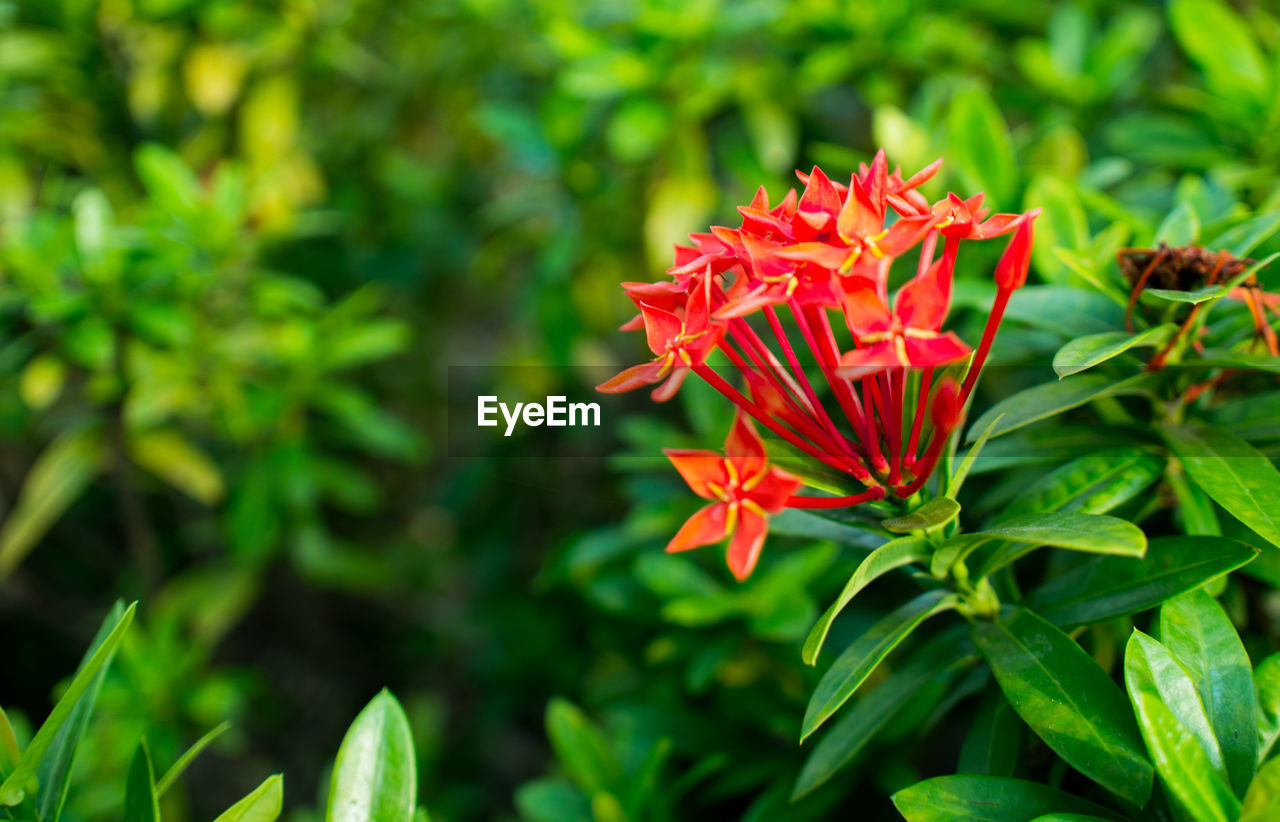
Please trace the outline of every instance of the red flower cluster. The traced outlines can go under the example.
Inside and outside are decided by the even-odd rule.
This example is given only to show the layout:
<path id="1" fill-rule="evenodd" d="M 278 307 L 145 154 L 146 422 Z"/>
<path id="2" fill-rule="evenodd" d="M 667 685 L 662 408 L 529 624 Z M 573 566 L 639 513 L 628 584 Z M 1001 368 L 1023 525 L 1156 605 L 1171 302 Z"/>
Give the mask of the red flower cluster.
<path id="1" fill-rule="evenodd" d="M 737 405 L 739 413 L 722 457 L 711 452 L 666 452 L 697 495 L 716 501 L 691 518 L 667 547 L 676 552 L 733 536 L 728 561 L 735 575 L 745 579 L 756 562 L 770 516 L 786 507 L 844 507 L 893 495 L 906 499 L 921 489 L 932 473 L 983 366 L 1010 295 L 1026 281 L 1035 213 L 985 215 L 980 194 L 965 200 L 953 194 L 933 205 L 916 189 L 934 175 L 941 160 L 905 180 L 898 169 L 889 174 L 883 150 L 845 186 L 832 181 L 819 169 L 797 175 L 806 188 L 798 197 L 794 189 L 773 207 L 763 187 L 741 212 L 741 227 L 713 226 L 709 233 L 691 235 L 692 246 L 678 246 L 668 282 L 623 284 L 640 313 L 624 329 L 644 328 L 654 360 L 626 369 L 597 388 L 618 393 L 657 383 L 653 398 L 668 400 L 692 371 Z M 997 295 L 976 352 L 943 326 L 950 304 L 953 272 L 961 243 L 1014 234 L 995 271 Z M 767 464 L 764 447 L 748 417 L 807 455 L 858 480 L 867 490 L 848 497 L 797 496 L 802 480 Z M 919 248 L 916 274 L 889 297 L 890 269 L 895 259 Z M 743 377 L 740 389 L 706 363 L 715 350 Z M 962 386 L 947 376 L 934 383 L 935 369 L 967 363 Z M 829 312 L 839 310 L 850 336 L 842 347 Z M 824 385 L 844 418 L 837 423 L 818 395 Z M 816 387 L 807 369 L 822 374 Z M 809 352 L 792 345 L 797 334 Z"/>

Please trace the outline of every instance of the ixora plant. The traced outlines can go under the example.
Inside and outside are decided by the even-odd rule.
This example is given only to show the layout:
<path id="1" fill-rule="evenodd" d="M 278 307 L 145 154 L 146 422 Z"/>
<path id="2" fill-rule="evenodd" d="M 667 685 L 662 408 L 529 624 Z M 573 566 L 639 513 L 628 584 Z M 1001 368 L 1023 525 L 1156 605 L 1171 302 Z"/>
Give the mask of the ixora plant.
<path id="1" fill-rule="evenodd" d="M 1101 260 L 1058 251 L 1074 280 L 1023 300 L 1038 212 L 985 215 L 981 195 L 930 202 L 918 191 L 939 164 L 906 178 L 880 154 L 842 186 L 817 169 L 799 176 L 806 188 L 771 207 L 764 189 L 744 208 L 739 228 L 714 227 L 677 251 L 669 282 L 623 285 L 641 314 L 623 328 L 644 330 L 654 357 L 598 386 L 608 393 L 655 385 L 654 399 L 669 400 L 690 373 L 702 379 L 737 407 L 723 453 L 684 449 L 665 452 L 694 493 L 708 501 L 669 541 L 669 553 L 728 540 L 728 568 L 741 581 L 757 566 L 771 521 L 790 534 L 829 538 L 854 524 L 859 547 L 873 546 L 805 640 L 801 657 L 815 666 L 837 616 L 876 578 L 902 569 L 921 591 L 854 637 L 820 677 L 803 716 L 800 739 L 825 731 L 800 770 L 792 798 L 807 796 L 844 767 L 927 685 L 956 690 L 935 715 L 995 683 L 973 720 L 954 775 L 924 780 L 893 795 L 896 807 L 908 820 L 1280 819 L 1280 766 L 1268 758 L 1278 732 L 1280 655 L 1253 667 L 1228 614 L 1207 591 L 1222 594 L 1225 576 L 1266 554 L 1255 575 L 1270 580 L 1280 536 L 1280 472 L 1249 439 L 1264 439 L 1250 406 L 1280 367 L 1271 319 L 1277 299 L 1261 290 L 1257 275 L 1272 261 L 1247 257 L 1280 228 L 1280 218 L 1268 213 L 1218 226 L 1210 248 L 1198 247 L 1200 225 L 1189 205 L 1175 210 L 1156 233 L 1153 248 L 1119 250 L 1121 280 Z M 1004 396 L 967 428 L 963 425 L 1004 317 L 1056 312 L 1070 328 L 1073 296 L 1082 292 L 1104 310 L 1056 352 L 1051 378 L 1038 384 L 1034 368 L 990 374 Z M 958 495 L 983 455 L 1002 467 L 1039 456 L 1032 433 L 1057 416 L 1087 407 L 1101 419 L 1074 458 L 1031 479 L 1009 467 L 1019 487 L 962 513 Z M 1010 239 L 994 270 L 994 293 L 986 300 L 964 299 L 987 314 L 976 349 L 945 328 L 961 247 L 1003 235 Z M 1016 777 L 1024 724 L 1059 762 L 1050 785 Z M 1134 627 L 1132 616 L 1159 607 L 1156 638 Z M 1112 670 L 1117 630 L 1128 634 L 1121 672 Z M 762 431 L 793 453 L 771 457 Z M 905 278 L 894 278 L 893 263 L 903 257 L 914 267 Z M 1063 549 L 1048 559 L 1030 554 L 1043 547 Z"/>
<path id="2" fill-rule="evenodd" d="M 89 725 L 100 689 L 117 650 L 133 620 L 137 604 L 117 603 L 105 620 L 79 666 L 46 720 L 23 746 L 5 714 L 0 709 L 0 819 L 28 822 L 56 822 L 62 817 L 77 751 Z M 406 715 L 396 698 L 385 690 L 373 698 L 350 725 L 335 758 L 324 818 L 328 822 L 428 822 L 427 812 L 416 805 L 417 775 L 413 740 Z M 230 726 L 226 722 L 201 737 L 162 774 L 157 771 L 145 737 L 140 739 L 128 771 L 120 817 L 123 822 L 161 822 L 162 799 L 196 757 Z M 283 776 L 276 773 L 221 814 L 214 822 L 273 822 L 281 816 L 283 801 Z"/>

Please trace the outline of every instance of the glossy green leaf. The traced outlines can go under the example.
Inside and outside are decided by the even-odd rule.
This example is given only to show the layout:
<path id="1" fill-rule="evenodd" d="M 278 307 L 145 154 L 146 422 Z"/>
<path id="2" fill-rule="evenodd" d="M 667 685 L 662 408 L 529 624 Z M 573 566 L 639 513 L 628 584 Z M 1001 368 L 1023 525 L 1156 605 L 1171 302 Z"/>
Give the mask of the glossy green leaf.
<path id="1" fill-rule="evenodd" d="M 1153 771 L 1142 750 L 1141 738 L 1124 695 L 1097 663 L 1060 629 L 1024 608 L 1005 606 L 997 620 L 977 624 L 973 636 L 1012 707 L 1042 740 L 1071 766 L 1110 791 L 1135 804 L 1144 805 L 1152 789 Z"/>
<path id="2" fill-rule="evenodd" d="M 970 725 L 961 748 L 956 768 L 959 773 L 984 774 L 994 776 L 1013 776 L 1022 750 L 1023 723 L 1001 693 L 993 691 L 986 694 Z"/>
<path id="3" fill-rule="evenodd" d="M 1269 103 L 1273 87 L 1272 71 L 1253 34 L 1251 26 L 1233 9 L 1221 0 L 1170 0 L 1169 11 L 1171 27 L 1181 46 L 1205 74 L 1206 84 L 1217 94 L 1228 99 L 1240 100 L 1262 105 Z"/>
<path id="4" fill-rule="evenodd" d="M 863 696 L 831 726 L 815 747 L 804 764 L 793 791 L 793 800 L 803 796 L 825 783 L 838 771 L 850 763 L 866 746 L 869 741 L 905 706 L 911 702 L 920 688 L 932 682 L 950 679 L 966 661 L 974 659 L 976 653 L 962 626 L 957 626 L 957 630 L 948 630 L 910 654 L 907 660 L 874 688 Z"/>
<path id="5" fill-rule="evenodd" d="M 1266 760 L 1280 735 L 1280 651 L 1266 657 L 1254 668 L 1253 676 L 1258 707 L 1258 742 L 1259 762 Z"/>
<path id="6" fill-rule="evenodd" d="M 1177 330 L 1174 324 L 1164 324 L 1136 333 L 1121 331 L 1106 332 L 1072 339 L 1055 354 L 1053 362 L 1054 371 L 1061 378 L 1084 371 L 1136 347 L 1158 347 L 1164 345 Z"/>
<path id="7" fill-rule="evenodd" d="M 1254 216 L 1235 226 L 1214 239 L 1213 247 L 1226 249 L 1239 258 L 1245 258 L 1259 246 L 1280 231 L 1280 211 L 1269 211 Z M 1267 261 L 1275 258 L 1273 254 Z"/>
<path id="8" fill-rule="evenodd" d="M 819 682 L 807 706 L 802 726 L 801 741 L 808 737 L 852 696 L 885 657 L 922 622 L 932 616 L 955 607 L 955 597 L 940 589 L 923 593 L 892 612 L 858 638 L 838 657 Z"/>
<path id="9" fill-rule="evenodd" d="M 842 522 L 807 511 L 798 509 L 787 509 L 770 519 L 769 530 L 771 534 L 826 540 L 863 548 L 874 548 L 887 541 L 884 535 L 860 526 Z"/>
<path id="10" fill-rule="evenodd" d="M 1199 694 L 1214 733 L 1220 745 L 1229 780 L 1237 795 L 1242 795 L 1253 777 L 1258 759 L 1257 744 L 1258 732 L 1252 666 L 1234 626 L 1218 602 L 1202 590 L 1194 590 L 1167 602 L 1160 609 L 1160 640 L 1187 670 Z"/>
<path id="11" fill-rule="evenodd" d="M 1088 218 L 1074 184 L 1055 174 L 1040 174 L 1030 180 L 1023 202 L 1024 209 L 1043 208 L 1043 212 L 1036 222 L 1036 241 L 1032 248 L 1033 262 L 1036 270 L 1050 283 L 1063 284 L 1069 282 L 1070 267 L 1064 263 L 1058 252 L 1062 250 L 1071 253 L 1080 251 L 1087 246 L 1089 238 Z"/>
<path id="12" fill-rule="evenodd" d="M 214 822 L 274 822 L 282 812 L 283 800 L 283 775 L 277 774 L 267 779 L 250 793 L 237 802 L 220 815 Z M 353 817 L 333 816 L 326 818 L 337 819 L 362 819 L 366 817 Z M 376 819 L 398 820 L 402 817 L 367 817 L 371 820 Z"/>
<path id="13" fill-rule="evenodd" d="M 1268 822 L 1280 818 L 1280 759 L 1274 759 L 1261 768 L 1246 792 L 1242 804 L 1240 822 Z"/>
<path id="14" fill-rule="evenodd" d="M 932 551 L 931 545 L 922 538 L 909 536 L 890 541 L 876 549 L 862 561 L 841 592 L 837 599 L 812 628 L 803 646 L 802 657 L 806 664 L 815 664 L 834 620 L 855 596 L 870 582 L 896 568 L 913 563 L 922 562 L 928 559 Z"/>
<path id="15" fill-rule="evenodd" d="M 970 447 L 950 478 L 947 487 L 946 496 L 953 498 L 957 496 L 980 454 L 984 448 L 995 427 L 1003 417 L 997 416 L 990 421 Z"/>
<path id="16" fill-rule="evenodd" d="M 333 767 L 326 813 L 326 822 L 411 822 L 416 805 L 417 777 L 413 741 L 408 721 L 400 704 L 389 691 L 383 690 L 369 702 L 352 723 L 341 744 Z"/>
<path id="17" fill-rule="evenodd" d="M 1162 434 L 1181 463 L 1188 476 L 1218 504 L 1273 545 L 1280 546 L 1280 474 L 1270 460 L 1247 442 L 1224 429 L 1202 425 L 1164 427 Z"/>
<path id="18" fill-rule="evenodd" d="M 960 513 L 960 505 L 953 499 L 946 497 L 938 497 L 928 501 L 913 511 L 902 516 L 883 520 L 881 526 L 893 533 L 905 534 L 915 531 L 924 531 L 940 527 L 954 520 Z"/>
<path id="19" fill-rule="evenodd" d="M 1138 717 L 1143 737 L 1164 783 L 1177 802 L 1199 822 L 1230 822 L 1236 819 L 1240 805 L 1223 777 L 1217 773 L 1200 744 L 1181 724 L 1155 693 L 1145 690 L 1135 690 L 1132 695 L 1135 713 Z"/>
<path id="20" fill-rule="evenodd" d="M 18 499 L 0 526 L 0 579 L 11 573 L 65 510 L 80 496 L 101 468 L 105 453 L 101 436 L 95 431 L 79 431 L 61 435 L 39 456 L 25 479 Z"/>
<path id="21" fill-rule="evenodd" d="M 984 413 L 969 429 L 969 434 L 983 429 L 999 416 L 1004 416 L 993 428 L 991 436 L 996 437 L 1080 406 L 1093 400 L 1109 397 L 1149 393 L 1154 383 L 1154 374 L 1139 374 L 1116 382 L 1101 374 L 1082 374 L 1028 388 L 998 402 Z"/>
<path id="22" fill-rule="evenodd" d="M 949 775 L 925 780 L 893 794 L 892 800 L 899 813 L 909 822 L 1011 822 L 1030 819 L 1054 812 L 1080 813 L 1110 819 L 1117 819 L 1104 808 L 1051 787 L 1026 780 L 980 775 Z"/>
<path id="23" fill-rule="evenodd" d="M 133 619 L 137 602 L 128 606 L 97 649 L 82 666 L 22 754 L 16 766 L 0 786 L 0 805 L 16 805 L 31 791 L 37 777 L 39 766 L 56 738 L 60 729 L 72 714 L 77 704 L 97 679 L 98 673 L 108 665 Z"/>
<path id="24" fill-rule="evenodd" d="M 1103 514 L 1131 499 L 1147 488 L 1160 477 L 1164 470 L 1165 460 L 1149 451 L 1135 447 L 1123 447 L 1092 453 L 1065 464 L 1038 480 L 1006 505 L 996 519 L 1001 520 L 1028 513 L 1061 511 Z"/>
<path id="25" fill-rule="evenodd" d="M 546 723 L 548 736 L 559 761 L 574 781 L 589 793 L 610 789 L 619 777 L 620 768 L 604 736 L 577 707 L 565 700 L 556 698 L 549 703 L 546 715 Z"/>
<path id="26" fill-rule="evenodd" d="M 1194 683 L 1181 663 L 1166 646 L 1140 631 L 1134 629 L 1126 646 L 1124 661 L 1125 683 L 1131 699 L 1136 706 L 1139 691 L 1151 693 L 1166 707 L 1182 729 L 1199 743 L 1210 766 L 1225 780 L 1226 774 L 1222 753 Z"/>
<path id="27" fill-rule="evenodd" d="M 123 822 L 159 822 L 160 818 L 152 761 L 145 738 L 139 742 L 132 759 L 126 782 L 124 804 L 122 815 Z"/>
<path id="28" fill-rule="evenodd" d="M 1228 292 L 1222 286 L 1215 285 L 1189 290 L 1181 290 L 1149 288 L 1143 290 L 1142 297 L 1144 303 L 1161 301 L 1196 305 L 1218 299 L 1224 296 Z"/>
<path id="29" fill-rule="evenodd" d="M 37 770 L 38 789 L 36 799 L 36 809 L 42 822 L 56 822 L 60 818 L 77 749 L 94 709 L 99 691 L 107 669 L 104 665 L 93 678 L 56 734 Z M 118 601 L 109 612 L 82 659 L 77 672 L 84 669 L 124 615 L 124 604 Z"/>
<path id="30" fill-rule="evenodd" d="M 1045 618 L 1064 628 L 1104 621 L 1149 609 L 1174 596 L 1202 585 L 1248 563 L 1259 554 L 1257 549 L 1232 539 L 1204 536 L 1176 536 L 1151 539 L 1143 558 L 1104 556 L 1091 558 L 1031 591 L 1026 598 L 1027 606 Z"/>
<path id="31" fill-rule="evenodd" d="M 201 753 L 215 740 L 231 727 L 231 722 L 223 722 L 206 733 L 181 755 L 175 763 L 166 772 L 157 783 L 157 794 L 162 797 L 194 760 Z"/>

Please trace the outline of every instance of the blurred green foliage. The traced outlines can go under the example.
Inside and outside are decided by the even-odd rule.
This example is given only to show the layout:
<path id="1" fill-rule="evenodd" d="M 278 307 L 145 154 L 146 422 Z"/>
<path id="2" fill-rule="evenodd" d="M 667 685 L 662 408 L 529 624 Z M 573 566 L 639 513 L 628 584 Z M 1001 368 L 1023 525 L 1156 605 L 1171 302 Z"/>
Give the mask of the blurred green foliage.
<path id="1" fill-rule="evenodd" d="M 582 806 L 603 785 L 629 818 L 819 818 L 848 799 L 856 781 L 787 805 L 797 764 L 793 731 L 815 679 L 795 651 L 821 605 L 830 601 L 858 558 L 821 542 L 779 552 L 742 588 L 726 581 L 713 562 L 655 554 L 687 509 L 676 476 L 623 456 L 608 465 L 557 460 L 562 443 L 531 438 L 498 446 L 489 459 L 446 459 L 445 366 L 495 363 L 496 392 L 585 391 L 584 365 L 634 359 L 636 343 L 613 332 L 631 313 L 616 284 L 656 276 L 685 232 L 728 220 L 759 183 L 781 195 L 797 165 L 846 174 L 881 144 L 906 169 L 949 158 L 928 194 L 983 189 L 996 209 L 1043 206 L 1034 270 L 1048 284 L 1116 287 L 1112 254 L 1194 224 L 1208 238 L 1280 206 L 1280 17 L 1267 3 L 990 2 L 432 0 L 421 4 L 371 0 L 34 0 L 0 3 L 0 560 L 0 612 L 12 641 L 0 702 L 36 716 L 117 594 L 152 594 L 103 687 L 65 819 L 113 819 L 142 727 L 159 763 L 224 718 L 239 722 L 210 752 L 243 763 L 232 792 L 196 767 L 171 793 L 165 819 L 211 818 L 283 764 L 290 772 L 289 806 L 306 807 L 348 720 L 384 682 L 406 697 L 426 796 L 437 819 L 529 819 L 620 818 L 607 800 Z M 983 687 L 965 678 L 926 694 L 882 731 L 855 806 L 889 818 L 888 792 L 951 766 L 911 755 L 938 707 Z M 588 455 L 622 445 L 643 458 L 668 445 L 719 442 L 723 408 L 688 391 L 692 432 L 638 416 L 583 446 Z M 1002 336 L 1001 348 L 1046 362 L 1065 340 L 1062 324 Z M 897 597 L 891 589 L 853 607 L 838 630 L 854 635 Z M 609 752 L 607 774 L 574 761 L 572 735 Z M 992 502 L 1027 484 L 1028 471 L 992 483 Z M 541 718 L 553 692 L 584 708 L 552 703 L 548 747 Z M 1247 610 L 1271 616 L 1278 604 L 1263 593 Z M 1274 646 L 1267 626 L 1244 641 Z"/>

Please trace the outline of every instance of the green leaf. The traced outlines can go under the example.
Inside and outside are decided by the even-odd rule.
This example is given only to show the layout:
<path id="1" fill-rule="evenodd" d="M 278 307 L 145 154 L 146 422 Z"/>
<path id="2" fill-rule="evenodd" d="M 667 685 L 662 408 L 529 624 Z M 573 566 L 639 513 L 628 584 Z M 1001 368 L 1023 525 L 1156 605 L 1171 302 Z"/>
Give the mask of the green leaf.
<path id="1" fill-rule="evenodd" d="M 1271 70 L 1248 24 L 1229 6 L 1219 0 L 1170 0 L 1169 11 L 1171 27 L 1181 46 L 1204 73 L 1207 86 L 1215 93 L 1227 99 L 1248 102 L 1261 106 L 1270 102 L 1273 80 Z"/>
<path id="2" fill-rule="evenodd" d="M 612 788 L 620 776 L 620 767 L 604 736 L 578 708 L 568 701 L 557 698 L 550 701 L 545 715 L 548 737 L 559 761 L 573 780 L 589 793 Z"/>
<path id="3" fill-rule="evenodd" d="M 274 822 L 281 814 L 283 803 L 283 775 L 277 774 L 267 779 L 255 789 L 221 814 L 214 822 Z M 403 818 L 390 816 L 385 817 L 327 816 L 327 819 L 385 819 L 389 822 Z M 402 819 L 408 820 L 409 816 Z"/>
<path id="4" fill-rule="evenodd" d="M 1190 290 L 1182 290 L 1147 288 L 1142 291 L 1143 302 L 1160 301 L 1190 304 L 1199 304 L 1222 298 L 1228 292 L 1221 286 L 1213 285 Z"/>
<path id="5" fill-rule="evenodd" d="M 1192 480 L 1216 502 L 1247 526 L 1274 545 L 1280 546 L 1280 474 L 1270 460 L 1247 442 L 1224 429 L 1203 425 L 1163 427 L 1162 434 Z"/>
<path id="6" fill-rule="evenodd" d="M 1003 776 L 1012 776 L 1017 766 L 1022 747 L 1023 723 L 1001 693 L 993 690 L 984 697 L 964 739 L 956 768 L 957 772 Z"/>
<path id="7" fill-rule="evenodd" d="M 990 204 L 1005 208 L 1012 206 L 1018 177 L 1013 144 L 1002 114 L 990 96 L 981 89 L 974 88 L 959 92 L 953 97 L 949 108 L 948 133 L 950 156 L 954 160 L 957 173 L 967 189 L 987 191 Z"/>
<path id="8" fill-rule="evenodd" d="M 516 791 L 515 804 L 522 817 L 537 822 L 593 822 L 590 800 L 573 784 L 561 779 L 540 779 L 521 785 Z"/>
<path id="9" fill-rule="evenodd" d="M 1212 243 L 1213 247 L 1230 251 L 1235 257 L 1245 258 L 1256 248 L 1280 230 L 1280 211 L 1271 211 L 1259 214 L 1235 226 L 1214 239 Z M 1273 254 L 1267 261 L 1274 258 Z"/>
<path id="10" fill-rule="evenodd" d="M 851 644 L 835 661 L 819 682 L 807 706 L 802 726 L 801 742 L 810 735 L 851 697 L 885 657 L 922 622 L 932 616 L 955 607 L 956 598 L 941 590 L 933 590 L 922 594 L 893 611 Z"/>
<path id="11" fill-rule="evenodd" d="M 1143 736 L 1165 784 L 1175 799 L 1199 822 L 1230 822 L 1237 817 L 1240 806 L 1223 777 L 1217 774 L 1202 747 L 1177 720 L 1156 694 L 1138 689 L 1133 692 L 1134 709 L 1139 719 Z"/>
<path id="12" fill-rule="evenodd" d="M 903 537 L 886 543 L 875 550 L 862 561 L 836 600 L 812 628 L 803 646 L 802 657 L 806 664 L 815 664 L 834 620 L 843 609 L 867 584 L 893 569 L 928 559 L 932 551 L 930 544 L 924 539 L 917 537 Z"/>
<path id="13" fill-rule="evenodd" d="M 104 665 L 94 677 L 56 734 L 37 771 L 38 788 L 36 800 L 36 809 L 42 822 L 58 822 L 65 800 L 70 776 L 78 746 L 95 706 L 99 690 L 107 672 Z M 81 661 L 78 672 L 88 665 L 124 614 L 124 604 L 117 601 L 104 620 Z"/>
<path id="14" fill-rule="evenodd" d="M 139 178 L 147 191 L 162 209 L 181 214 L 189 213 L 198 205 L 200 194 L 200 184 L 194 173 L 178 156 L 168 149 L 156 143 L 146 143 L 134 153 L 134 164 Z"/>
<path id="15" fill-rule="evenodd" d="M 1174 248 L 1192 245 L 1197 242 L 1200 230 L 1200 221 L 1193 205 L 1189 202 L 1183 201 L 1176 206 L 1164 219 L 1158 229 L 1151 245 L 1158 246 L 1162 243 Z"/>
<path id="16" fill-rule="evenodd" d="M 984 576 L 1013 561 L 1039 546 L 1047 546 L 1094 553 L 1142 556 L 1146 543 L 1145 535 L 1131 523 L 1114 517 L 1073 512 L 1047 512 L 1021 515 L 979 531 L 961 534 L 949 540 L 936 550 L 931 565 L 931 571 L 936 577 L 945 574 L 956 562 L 965 560 L 976 549 L 993 541 L 1002 542 L 985 559 L 977 576 Z"/>
<path id="17" fill-rule="evenodd" d="M 974 637 L 1011 706 L 1043 741 L 1070 765 L 1110 791 L 1139 806 L 1144 805 L 1152 789 L 1153 771 L 1141 749 L 1141 739 L 1124 695 L 1095 661 L 1060 629 L 1026 609 L 1006 605 L 998 619 L 975 626 Z"/>
<path id="18" fill-rule="evenodd" d="M 182 774 L 196 757 L 201 753 L 215 740 L 231 727 L 230 721 L 224 721 L 204 735 L 181 755 L 157 783 L 157 792 L 159 796 L 163 796 Z"/>
<path id="19" fill-rule="evenodd" d="M 177 431 L 163 429 L 137 433 L 130 438 L 128 446 L 129 454 L 133 461 L 171 486 L 207 506 L 213 506 L 222 500 L 225 488 L 222 474 L 216 463 L 203 451 Z"/>
<path id="20" fill-rule="evenodd" d="M 1176 331 L 1177 326 L 1173 324 L 1163 324 L 1135 334 L 1123 331 L 1111 331 L 1073 339 L 1056 352 L 1053 362 L 1054 371 L 1061 378 L 1084 371 L 1136 347 L 1158 347 L 1164 345 Z"/>
<path id="21" fill-rule="evenodd" d="M 63 434 L 39 455 L 24 481 L 17 501 L 0 527 L 0 579 L 12 572 L 58 518 L 83 492 L 101 468 L 105 453 L 101 436 L 95 431 L 80 431 Z"/>
<path id="22" fill-rule="evenodd" d="M 1229 618 L 1218 602 L 1202 590 L 1194 590 L 1165 603 L 1160 609 L 1160 636 L 1163 643 L 1189 672 L 1221 749 L 1229 780 L 1237 795 L 1242 795 L 1253 778 L 1258 760 L 1257 743 L 1258 732 L 1252 666 L 1239 637 Z"/>
<path id="23" fill-rule="evenodd" d="M 887 539 L 881 534 L 863 527 L 842 522 L 807 511 L 796 509 L 787 509 L 770 519 L 769 530 L 771 534 L 804 538 L 826 540 L 868 549 L 876 547 L 884 543 Z"/>
<path id="24" fill-rule="evenodd" d="M 952 521 L 960 514 L 960 505 L 953 499 L 946 497 L 939 497 L 928 501 L 915 510 L 902 516 L 883 520 L 880 525 L 890 532 L 903 534 L 915 531 L 924 531 L 940 527 Z"/>
<path id="25" fill-rule="evenodd" d="M 1242 804 L 1240 822 L 1266 822 L 1280 818 L 1280 759 L 1275 759 L 1263 766 L 1249 787 Z"/>
<path id="26" fill-rule="evenodd" d="M 952 475 L 947 485 L 946 496 L 952 498 L 957 496 L 973 466 L 977 458 L 982 451 L 990 437 L 992 431 L 1002 418 L 1001 416 L 994 417 L 970 447 Z"/>
<path id="27" fill-rule="evenodd" d="M 970 436 L 977 430 L 982 430 L 1000 415 L 1004 417 L 992 430 L 991 437 L 997 437 L 1038 421 L 1077 407 L 1094 400 L 1110 397 L 1151 393 L 1155 375 L 1139 374 L 1117 382 L 1101 374 L 1083 374 L 1032 387 L 999 401 L 982 415 L 969 429 Z"/>
<path id="28" fill-rule="evenodd" d="M 835 722 L 814 748 L 805 763 L 795 785 L 792 799 L 798 799 L 825 783 L 838 771 L 852 761 L 875 735 L 906 705 L 911 702 L 920 688 L 932 682 L 952 677 L 966 663 L 975 657 L 975 651 L 963 631 L 963 626 L 957 626 L 957 630 L 947 630 L 910 655 L 905 663 L 859 700 Z"/>
<path id="29" fill-rule="evenodd" d="M 63 725 L 71 715 L 76 705 L 97 679 L 97 675 L 111 660 L 117 647 L 132 621 L 136 608 L 136 602 L 128 606 L 98 648 L 82 666 L 22 754 L 16 766 L 0 786 L 0 805 L 14 806 L 23 800 L 36 780 L 39 766 Z"/>
<path id="30" fill-rule="evenodd" d="M 411 822 L 416 804 L 417 777 L 413 741 L 408 721 L 400 704 L 389 691 L 383 690 L 371 700 L 355 719 L 346 733 L 335 760 L 326 812 L 326 822 Z"/>
<path id="31" fill-rule="evenodd" d="M 1253 674 L 1258 707 L 1258 742 L 1259 762 L 1266 760 L 1276 742 L 1280 737 L 1280 652 L 1265 657 L 1256 667 Z"/>
<path id="32" fill-rule="evenodd" d="M 1087 216 L 1075 186 L 1057 175 L 1041 174 L 1033 178 L 1027 188 L 1023 201 L 1024 209 L 1039 207 L 1044 209 L 1036 225 L 1037 237 L 1032 252 L 1035 269 L 1050 283 L 1064 284 L 1070 281 L 1071 270 L 1058 253 L 1060 249 L 1070 253 L 1080 252 L 1088 245 L 1089 235 Z"/>
<path id="33" fill-rule="evenodd" d="M 1019 494 L 999 513 L 998 520 L 1033 512 L 1074 511 L 1101 515 L 1128 501 L 1147 488 L 1162 475 L 1165 465 L 1164 459 L 1146 450 L 1135 447 L 1122 447 L 1089 454 L 1055 469 Z"/>
<path id="34" fill-rule="evenodd" d="M 892 795 L 893 804 L 908 822 L 1011 822 L 1030 819 L 1054 812 L 1080 813 L 1106 819 L 1117 818 L 1103 808 L 1053 788 L 1033 782 L 1003 777 L 975 775 L 951 775 L 932 778 L 915 784 Z"/>
<path id="35" fill-rule="evenodd" d="M 132 759 L 127 778 L 123 811 L 122 816 L 123 822 L 159 822 L 160 818 L 152 760 L 144 737 L 136 749 Z"/>
<path id="36" fill-rule="evenodd" d="M 1258 550 L 1239 541 L 1209 536 L 1175 536 L 1151 539 L 1144 558 L 1102 556 L 1089 559 L 1030 592 L 1025 604 L 1046 619 L 1064 628 L 1104 621 L 1136 613 L 1156 606 L 1167 599 L 1204 584 L 1246 564 L 1258 555 Z"/>
<path id="37" fill-rule="evenodd" d="M 1124 668 L 1125 682 L 1132 701 L 1137 705 L 1139 692 L 1151 693 L 1164 705 L 1183 730 L 1198 742 L 1210 766 L 1225 780 L 1226 774 L 1221 751 L 1194 683 L 1181 663 L 1166 646 L 1135 628 L 1125 649 Z"/>

